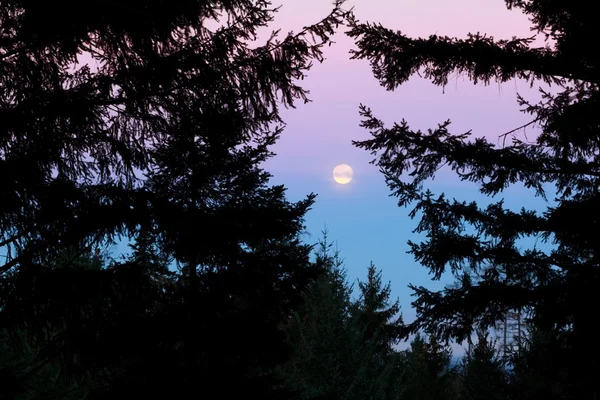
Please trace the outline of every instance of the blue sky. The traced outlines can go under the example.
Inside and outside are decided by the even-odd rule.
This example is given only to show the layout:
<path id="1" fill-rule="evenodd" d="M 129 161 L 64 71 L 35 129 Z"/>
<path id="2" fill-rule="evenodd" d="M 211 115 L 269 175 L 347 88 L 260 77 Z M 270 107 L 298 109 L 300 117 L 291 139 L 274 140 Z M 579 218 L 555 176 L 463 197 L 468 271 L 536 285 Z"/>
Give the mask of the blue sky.
<path id="1" fill-rule="evenodd" d="M 368 162 L 373 158 L 370 154 L 351 145 L 351 140 L 363 140 L 369 137 L 368 132 L 359 126 L 358 105 L 362 103 L 370 107 L 376 116 L 390 125 L 404 118 L 415 129 L 427 130 L 448 119 L 452 119 L 451 132 L 461 133 L 472 130 L 475 137 L 485 136 L 494 142 L 503 133 L 529 122 L 531 117 L 520 112 L 516 99 L 517 92 L 535 103 L 540 97 L 537 88 L 518 80 L 503 84 L 475 85 L 459 76 L 444 89 L 416 76 L 393 92 L 387 92 L 373 77 L 368 62 L 348 59 L 348 51 L 354 44 L 347 38 L 339 34 L 339 39 L 322 65 L 316 65 L 304 84 L 311 92 L 312 103 L 284 111 L 283 116 L 288 125 L 275 149 L 277 156 L 266 164 L 267 168 L 274 176 L 273 182 L 287 185 L 289 198 L 296 201 L 312 191 L 318 194 L 315 206 L 307 216 L 308 241 L 314 244 L 320 237 L 320 233 L 326 225 L 330 238 L 336 241 L 345 260 L 350 279 L 364 278 L 370 261 L 383 271 L 383 279 L 391 281 L 393 296 L 400 299 L 406 321 L 414 318 L 408 284 L 422 285 L 431 289 L 439 289 L 453 281 L 448 276 L 437 282 L 432 281 L 426 269 L 417 264 L 407 252 L 409 238 L 417 242 L 419 237 L 411 232 L 419 221 L 408 218 L 409 209 L 397 207 L 395 198 L 390 197 L 382 175 Z M 527 19 L 517 11 L 507 11 L 503 0 L 484 2 L 461 0 L 450 3 L 440 0 L 395 2 L 379 0 L 367 8 L 364 1 L 352 2 L 359 20 L 368 20 L 418 37 L 434 34 L 463 37 L 470 32 L 488 33 L 499 39 L 515 36 L 531 36 Z M 473 200 L 487 204 L 490 200 L 481 195 L 475 185 L 461 182 L 449 171 L 442 170 L 440 176 L 428 186 L 436 193 L 444 193 L 459 200 Z M 514 209 L 527 208 L 543 211 L 548 205 L 531 191 L 519 187 L 509 189 L 503 196 L 506 206 Z M 332 178 L 332 168 L 341 163 L 352 165 L 355 177 L 348 186 L 337 185 Z M 300 17 L 284 17 L 285 31 Z M 294 10 L 295 0 L 281 8 L 285 16 L 286 8 Z M 526 131 L 530 140 L 538 132 L 532 127 Z M 310 0 L 325 12 L 324 2 Z M 304 19 L 315 20 L 307 15 Z"/>
<path id="2" fill-rule="evenodd" d="M 417 264 L 407 252 L 409 238 L 417 242 L 419 237 L 411 232 L 418 222 L 407 217 L 410 209 L 398 208 L 377 168 L 369 164 L 372 155 L 351 145 L 351 141 L 368 139 L 368 132 L 359 126 L 358 105 L 362 103 L 372 108 L 375 116 L 390 124 L 405 118 L 413 129 L 427 130 L 448 119 L 452 119 L 451 132 L 462 133 L 472 129 L 474 136 L 484 136 L 495 142 L 499 135 L 531 121 L 529 116 L 521 113 L 516 102 L 517 92 L 533 102 L 540 98 L 536 89 L 521 81 L 513 81 L 500 85 L 474 85 L 465 78 L 457 77 L 444 89 L 416 76 L 393 92 L 387 92 L 373 77 L 367 61 L 349 60 L 348 51 L 355 46 L 341 31 L 336 37 L 336 44 L 326 50 L 324 64 L 316 64 L 302 84 L 311 91 L 312 104 L 299 104 L 296 109 L 283 110 L 282 116 L 287 126 L 274 150 L 278 155 L 267 162 L 264 167 L 274 175 L 272 183 L 286 185 L 290 200 L 299 200 L 312 191 L 318 194 L 316 204 L 307 216 L 307 242 L 314 243 L 321 237 L 321 231 L 327 226 L 330 239 L 336 241 L 352 281 L 365 277 L 370 261 L 383 271 L 384 281 L 391 281 L 393 297 L 400 299 L 406 322 L 414 318 L 408 284 L 422 285 L 431 289 L 440 289 L 453 281 L 448 276 L 438 282 L 432 281 L 426 269 Z M 531 36 L 528 20 L 517 11 L 507 11 L 503 0 L 483 2 L 474 0 L 456 0 L 451 5 L 445 0 L 409 0 L 401 2 L 386 0 L 350 1 L 359 20 L 369 20 L 419 37 L 434 34 L 463 37 L 470 32 L 484 32 L 498 38 Z M 282 28 L 282 32 L 298 31 L 305 25 L 319 20 L 329 11 L 331 2 L 324 0 L 290 0 L 285 2 L 273 26 L 265 30 L 265 35 L 275 28 Z M 485 204 L 491 201 L 480 194 L 475 185 L 461 182 L 449 171 L 442 170 L 438 178 L 429 185 L 432 191 L 462 200 L 474 200 Z M 504 194 L 507 207 L 518 209 L 522 207 L 543 210 L 547 205 L 530 191 L 520 188 L 513 188 Z M 354 178 L 349 185 L 335 184 L 332 175 L 333 168 L 340 163 L 350 164 L 354 171 Z M 530 139 L 537 133 L 534 126 L 526 131 Z M 120 245 L 113 249 L 113 255 L 125 249 Z"/>
<path id="3" fill-rule="evenodd" d="M 274 176 L 273 183 L 287 185 L 290 200 L 299 200 L 312 191 L 318 194 L 316 204 L 307 216 L 307 242 L 313 243 L 320 239 L 322 229 L 327 226 L 330 238 L 336 241 L 345 260 L 350 279 L 364 278 L 370 261 L 383 271 L 384 280 L 391 280 L 393 297 L 399 297 L 406 320 L 411 320 L 415 314 L 410 308 L 411 297 L 407 287 L 408 283 L 439 289 L 452 281 L 432 282 L 426 270 L 420 266 L 406 252 L 408 239 L 419 240 L 412 232 L 417 222 L 408 218 L 409 209 L 398 208 L 376 167 L 368 164 L 372 157 L 366 152 L 352 146 L 350 141 L 368 139 L 368 132 L 359 126 L 358 106 L 361 102 L 372 108 L 375 115 L 390 124 L 403 118 L 415 129 L 431 128 L 447 119 L 452 119 L 451 130 L 457 133 L 473 130 L 475 136 L 485 136 L 494 141 L 502 133 L 529 122 L 530 117 L 519 112 L 516 97 L 517 92 L 531 100 L 540 99 L 537 91 L 523 82 L 513 81 L 500 85 L 480 86 L 458 77 L 443 89 L 415 76 L 392 93 L 385 91 L 374 78 L 367 61 L 349 60 L 349 51 L 353 44 L 341 31 L 336 37 L 336 44 L 325 51 L 326 62 L 316 65 L 302 85 L 311 90 L 312 103 L 282 111 L 287 127 L 274 150 L 278 155 L 264 165 Z M 507 11 L 503 0 L 458 0 L 451 2 L 444 0 L 352 0 L 347 6 L 355 6 L 355 13 L 360 21 L 380 22 L 385 26 L 416 36 L 434 34 L 464 37 L 467 33 L 483 32 L 499 38 L 531 36 L 527 19 L 517 11 Z M 320 20 L 331 8 L 330 0 L 286 0 L 273 26 L 265 30 L 265 35 L 273 29 L 282 27 L 282 32 L 299 31 L 303 26 Z M 490 201 L 480 195 L 474 185 L 460 182 L 451 172 L 442 171 L 440 177 L 429 186 L 432 190 L 462 200 Z M 546 205 L 530 191 L 518 187 L 505 194 L 508 207 L 543 209 Z M 354 180 L 346 186 L 337 185 L 332 178 L 332 168 L 341 163 L 350 164 L 354 171 Z M 112 250 L 113 257 L 127 248 L 122 244 Z M 535 136 L 535 128 L 526 132 Z"/>

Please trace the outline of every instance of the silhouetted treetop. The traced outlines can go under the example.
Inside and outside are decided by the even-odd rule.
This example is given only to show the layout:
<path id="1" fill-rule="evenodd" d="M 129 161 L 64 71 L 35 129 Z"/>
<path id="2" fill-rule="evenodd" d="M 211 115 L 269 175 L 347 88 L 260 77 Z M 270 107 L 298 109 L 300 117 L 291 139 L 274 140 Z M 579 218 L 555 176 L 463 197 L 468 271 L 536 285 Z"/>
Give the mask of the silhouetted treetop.
<path id="1" fill-rule="evenodd" d="M 308 101 L 308 92 L 296 84 L 310 68 L 313 60 L 323 61 L 322 47 L 330 42 L 335 29 L 347 16 L 342 0 L 336 1 L 332 12 L 319 22 L 279 39 L 276 31 L 262 44 L 250 44 L 257 36 L 257 30 L 271 22 L 276 10 L 268 1 L 239 1 L 210 2 L 185 1 L 176 3 L 131 1 L 78 3 L 69 0 L 50 4 L 36 1 L 3 1 L 0 14 L 0 114 L 3 122 L 0 131 L 0 182 L 2 186 L 1 244 L 21 248 L 21 255 L 47 252 L 58 246 L 67 246 L 86 238 L 95 242 L 112 234 L 130 232 L 150 217 L 157 201 L 153 191 L 144 189 L 144 177 L 160 170 L 167 162 L 171 176 L 190 172 L 183 169 L 185 154 L 178 152 L 184 147 L 206 159 L 219 160 L 236 148 L 247 155 L 235 162 L 239 168 L 251 158 L 253 162 L 271 156 L 264 148 L 273 143 L 281 128 L 271 132 L 274 124 L 282 125 L 278 109 L 280 105 L 293 107 L 296 100 Z M 18 263 L 14 259 L 5 266 L 4 271 Z M 173 164 L 180 157 L 180 168 Z"/>
<path id="2" fill-rule="evenodd" d="M 348 35 L 357 40 L 353 58 L 370 60 L 375 77 L 390 91 L 418 73 L 442 87 L 450 77 L 462 74 L 474 82 L 506 81 L 517 78 L 525 79 L 532 84 L 547 83 L 552 89 L 540 89 L 542 99 L 533 104 L 518 95 L 518 102 L 524 112 L 533 116 L 531 122 L 505 133 L 491 129 L 474 138 L 471 132 L 451 133 L 449 120 L 425 132 L 411 129 L 405 120 L 387 127 L 367 106 L 361 105 L 362 126 L 369 130 L 373 137 L 353 144 L 372 153 L 399 205 L 414 204 L 411 216 L 421 218 L 415 230 L 426 237 L 422 243 L 409 242 L 411 254 L 438 279 L 447 271 L 454 274 L 457 285 L 437 292 L 415 286 L 417 320 L 410 326 L 413 331 L 423 328 L 445 339 L 464 339 L 477 327 L 490 327 L 510 309 L 526 309 L 537 326 L 566 330 L 563 343 L 575 354 L 600 354 L 589 318 L 600 305 L 595 295 L 600 279 L 597 269 L 600 242 L 598 201 L 600 181 L 600 121 L 598 112 L 600 75 L 600 59 L 593 43 L 599 39 L 596 18 L 589 6 L 581 2 L 537 1 L 508 1 L 507 6 L 520 8 L 532 20 L 533 30 L 546 35 L 545 47 L 534 47 L 533 38 L 498 40 L 479 34 L 468 35 L 466 40 L 433 35 L 426 39 L 409 37 L 399 32 L 352 19 Z M 454 171 L 459 179 L 477 184 L 481 193 L 490 197 L 502 194 L 509 186 L 521 184 L 543 199 L 555 195 L 555 205 L 548 206 L 544 212 L 507 208 L 502 198 L 484 207 L 473 201 L 461 201 L 432 193 L 426 185 L 442 167 Z M 584 373 L 578 369 L 579 386 L 592 390 L 591 369 Z M 542 132 L 531 138 L 518 133 L 534 123 Z M 482 135 L 501 136 L 497 144 Z M 538 241 L 548 244 L 542 248 L 537 246 Z"/>

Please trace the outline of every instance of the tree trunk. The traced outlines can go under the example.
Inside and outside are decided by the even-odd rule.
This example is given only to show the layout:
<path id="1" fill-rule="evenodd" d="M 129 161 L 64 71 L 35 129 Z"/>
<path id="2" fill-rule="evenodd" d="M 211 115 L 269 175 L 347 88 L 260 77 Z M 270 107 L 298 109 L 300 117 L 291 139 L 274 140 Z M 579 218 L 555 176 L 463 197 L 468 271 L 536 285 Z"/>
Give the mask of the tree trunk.
<path id="1" fill-rule="evenodd" d="M 197 346 L 198 334 L 198 312 L 197 308 L 198 304 L 198 287 L 197 265 L 195 255 L 190 255 L 188 262 L 188 272 L 189 276 L 188 291 L 188 323 L 187 352 L 188 381 L 187 383 L 191 389 L 195 381 L 199 379 L 197 366 L 198 358 Z"/>

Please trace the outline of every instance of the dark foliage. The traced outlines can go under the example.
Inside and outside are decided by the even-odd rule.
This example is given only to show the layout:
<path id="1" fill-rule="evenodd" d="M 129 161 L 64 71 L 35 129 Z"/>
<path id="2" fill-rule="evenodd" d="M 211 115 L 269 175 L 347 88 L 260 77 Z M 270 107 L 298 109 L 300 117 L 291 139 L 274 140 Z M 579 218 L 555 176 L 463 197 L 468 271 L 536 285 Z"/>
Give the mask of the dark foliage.
<path id="1" fill-rule="evenodd" d="M 533 323 L 547 331 L 563 330 L 562 342 L 572 356 L 569 366 L 573 387 L 579 388 L 572 398 L 594 398 L 594 383 L 600 351 L 593 322 L 600 306 L 597 291 L 600 280 L 598 273 L 598 215 L 600 149 L 598 104 L 600 79 L 598 54 L 593 45 L 598 39 L 597 18 L 585 2 L 530 1 L 507 1 L 507 6 L 519 8 L 531 18 L 533 30 L 546 35 L 549 40 L 545 47 L 533 48 L 533 38 L 502 40 L 479 34 L 460 39 L 433 35 L 425 39 L 413 39 L 384 27 L 353 20 L 348 35 L 357 40 L 353 58 L 369 60 L 376 78 L 390 91 L 416 73 L 443 87 L 454 74 L 463 74 L 475 83 L 505 82 L 517 78 L 550 84 L 553 92 L 542 90 L 543 100 L 534 105 L 519 96 L 518 102 L 533 119 L 527 126 L 537 123 L 542 132 L 532 141 L 518 136 L 519 128 L 504 134 L 497 146 L 483 137 L 471 138 L 471 132 L 453 134 L 448 120 L 425 132 L 411 130 L 406 120 L 387 128 L 366 106 L 361 106 L 362 125 L 372 133 L 372 139 L 354 143 L 359 147 L 372 152 L 400 206 L 415 204 L 411 217 L 421 216 L 416 230 L 428 238 L 422 243 L 410 243 L 412 255 L 438 278 L 446 271 L 453 273 L 459 285 L 434 293 L 423 287 L 415 287 L 417 319 L 411 326 L 412 331 L 423 328 L 445 339 L 464 339 L 475 329 L 489 327 L 509 310 L 522 307 L 531 309 Z M 521 184 L 543 198 L 554 195 L 557 202 L 541 213 L 530 210 L 508 210 L 501 199 L 485 207 L 432 194 L 424 185 L 443 167 L 453 170 L 462 180 L 476 183 L 484 195 L 498 196 L 510 185 Z M 522 245 L 527 238 L 538 238 L 553 245 L 549 251 Z M 575 358 L 594 360 L 585 366 Z"/>
<path id="2" fill-rule="evenodd" d="M 410 348 L 401 353 L 401 362 L 403 369 L 400 388 L 402 389 L 403 398 L 408 398 L 418 400 L 443 400 L 451 399 L 453 395 L 452 386 L 455 374 L 455 372 L 450 365 L 452 354 L 448 346 L 441 345 L 433 336 L 426 340 L 421 334 L 417 334 L 410 344 Z"/>
<path id="3" fill-rule="evenodd" d="M 328 240 L 326 231 L 319 244 L 315 262 L 323 268 L 319 277 L 309 287 L 304 296 L 302 304 L 291 316 L 281 328 L 292 351 L 290 359 L 278 368 L 284 386 L 291 389 L 299 399 L 305 400 L 354 398 L 355 374 L 357 354 L 360 344 L 358 331 L 352 328 L 350 322 L 351 288 L 346 279 L 346 272 L 338 252 L 332 249 L 332 245 Z"/>
<path id="4" fill-rule="evenodd" d="M 499 357 L 496 345 L 497 344 L 490 340 L 488 332 L 480 331 L 477 334 L 477 341 L 468 349 L 466 354 L 461 363 L 460 375 L 462 387 L 460 394 L 460 399 L 469 400 L 507 399 L 509 395 L 508 390 L 508 377 L 503 360 Z"/>
<path id="5" fill-rule="evenodd" d="M 327 18 L 279 41 L 274 34 L 264 45 L 252 47 L 247 43 L 255 38 L 257 30 L 272 21 L 274 12 L 267 1 L 222 1 L 210 3 L 190 0 L 165 7 L 164 2 L 95 2 L 85 7 L 72 2 L 4 1 L 1 8 L 0 63 L 0 112 L 3 121 L 0 139 L 0 170 L 3 208 L 0 217 L 2 245 L 21 250 L 19 257 L 8 261 L 1 269 L 6 271 L 24 259 L 54 253 L 62 248 L 133 231 L 168 212 L 160 208 L 168 201 L 175 208 L 182 205 L 164 196 L 165 185 L 159 179 L 168 179 L 179 188 L 169 188 L 170 195 L 185 196 L 185 187 L 202 194 L 201 187 L 213 187 L 215 196 L 220 194 L 217 184 L 231 179 L 232 170 L 268 156 L 264 148 L 273 142 L 281 128 L 271 132 L 271 124 L 280 122 L 278 105 L 292 106 L 296 99 L 307 101 L 307 92 L 297 85 L 314 60 L 322 61 L 322 49 L 346 15 L 339 2 Z M 217 18 L 221 25 L 211 30 L 207 23 Z M 244 146 L 254 143 L 260 148 L 252 152 Z M 153 184 L 138 178 L 153 175 Z M 204 192 L 201 200 L 218 199 Z M 183 182 L 171 181 L 177 175 Z"/>
<path id="6" fill-rule="evenodd" d="M 524 399 L 538 396 L 550 399 L 569 399 L 575 396 L 581 396 L 581 388 L 577 383 L 576 377 L 572 374 L 578 374 L 577 370 L 571 367 L 577 360 L 573 359 L 573 354 L 569 354 L 570 350 L 565 344 L 564 331 L 533 329 L 521 339 L 522 350 L 511 357 L 511 364 L 512 368 L 509 375 L 510 381 L 510 399 Z"/>
<path id="7" fill-rule="evenodd" d="M 362 295 L 356 300 L 351 300 L 352 287 L 348 283 L 343 262 L 338 251 L 333 249 L 325 231 L 323 239 L 320 243 L 316 262 L 324 267 L 324 273 L 313 283 L 305 294 L 304 303 L 282 328 L 292 349 L 292 354 L 289 360 L 278 369 L 284 385 L 294 391 L 299 399 L 395 400 L 401 398 L 399 375 L 402 369 L 397 352 L 393 347 L 398 341 L 398 328 L 402 321 L 398 315 L 399 303 L 389 304 L 390 287 L 381 285 L 381 275 L 372 264 L 369 268 L 367 280 L 358 284 Z"/>
<path id="8" fill-rule="evenodd" d="M 390 305 L 391 284 L 383 284 L 381 278 L 382 272 L 377 270 L 372 262 L 367 270 L 367 280 L 363 282 L 358 281 L 359 297 L 352 310 L 355 323 L 363 334 L 363 340 L 372 344 L 372 350 L 374 354 L 374 359 L 383 364 L 388 356 L 394 353 L 394 346 L 400 341 L 403 325 L 403 321 L 400 312 L 400 305 L 398 300 Z"/>
<path id="9" fill-rule="evenodd" d="M 82 385 L 87 398 L 146 397 L 184 398 L 191 392 L 219 393 L 222 398 L 277 398 L 269 372 L 288 355 L 278 324 L 300 303 L 302 290 L 315 278 L 320 269 L 308 260 L 310 248 L 299 241 L 304 216 L 314 201 L 314 194 L 295 204 L 286 200 L 284 186 L 269 186 L 269 176 L 259 165 L 273 155 L 270 149 L 284 128 L 278 107 L 293 107 L 296 100 L 308 101 L 307 92 L 298 85 L 315 60 L 322 61 L 322 50 L 347 14 L 339 0 L 325 19 L 279 41 L 276 31 L 263 45 L 251 45 L 257 31 L 270 23 L 276 10 L 266 0 L 209 2 L 187 1 L 166 5 L 163 1 L 76 4 L 72 2 L 5 1 L 0 8 L 0 116 L 0 182 L 1 186 L 0 245 L 10 251 L 0 270 L 2 285 L 1 329 L 16 342 L 21 337 L 37 361 L 49 359 L 66 385 Z M 137 239 L 132 259 L 101 265 L 88 254 L 96 247 L 123 236 Z M 186 266 L 181 274 L 168 270 L 172 262 Z"/>

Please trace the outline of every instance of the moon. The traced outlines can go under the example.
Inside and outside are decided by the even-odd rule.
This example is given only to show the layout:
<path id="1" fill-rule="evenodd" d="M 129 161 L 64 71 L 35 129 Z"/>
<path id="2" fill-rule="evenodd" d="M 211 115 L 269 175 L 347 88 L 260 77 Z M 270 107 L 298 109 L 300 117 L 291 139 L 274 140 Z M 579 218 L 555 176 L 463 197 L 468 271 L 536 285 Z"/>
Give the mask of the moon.
<path id="1" fill-rule="evenodd" d="M 353 170 L 349 165 L 345 164 L 340 164 L 335 167 L 333 171 L 333 176 L 335 181 L 340 184 L 344 185 L 349 183 L 352 179 L 353 175 Z"/>

